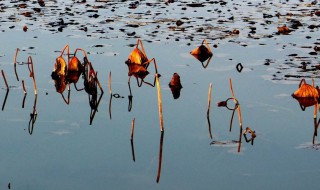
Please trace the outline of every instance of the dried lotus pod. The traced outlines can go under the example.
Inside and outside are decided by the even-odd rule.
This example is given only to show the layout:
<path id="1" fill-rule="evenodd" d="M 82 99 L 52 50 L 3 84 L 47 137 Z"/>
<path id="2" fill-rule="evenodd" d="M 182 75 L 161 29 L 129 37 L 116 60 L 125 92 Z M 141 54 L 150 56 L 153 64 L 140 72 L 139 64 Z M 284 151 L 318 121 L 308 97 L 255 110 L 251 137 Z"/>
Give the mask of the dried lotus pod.
<path id="1" fill-rule="evenodd" d="M 180 79 L 180 75 L 179 77 L 178 73 L 174 73 L 171 80 L 169 84 L 169 87 L 182 88 L 181 82 Z"/>
<path id="2" fill-rule="evenodd" d="M 205 68 L 207 67 L 213 55 L 209 46 L 207 42 L 205 41 L 207 40 L 203 40 L 202 44 L 198 47 L 191 51 L 190 54 L 192 55 L 202 63 L 206 61 L 207 60 L 208 60 L 206 64 L 202 66 Z"/>
<path id="3" fill-rule="evenodd" d="M 83 71 L 83 69 L 81 63 L 77 57 L 72 57 L 68 64 L 68 70 L 67 68 L 68 72 L 67 77 L 68 82 L 73 83 L 77 83 L 81 74 Z"/>
<path id="4" fill-rule="evenodd" d="M 313 98 L 318 99 L 319 97 L 319 90 L 318 86 L 317 88 L 313 86 L 306 83 L 305 79 L 302 79 L 299 86 L 299 89 L 298 89 L 291 95 L 295 98 Z"/>
<path id="5" fill-rule="evenodd" d="M 180 80 L 180 76 L 176 73 L 174 73 L 172 78 L 169 84 L 169 86 L 173 95 L 174 99 L 178 99 L 180 96 L 180 92 L 182 88 L 181 82 Z"/>

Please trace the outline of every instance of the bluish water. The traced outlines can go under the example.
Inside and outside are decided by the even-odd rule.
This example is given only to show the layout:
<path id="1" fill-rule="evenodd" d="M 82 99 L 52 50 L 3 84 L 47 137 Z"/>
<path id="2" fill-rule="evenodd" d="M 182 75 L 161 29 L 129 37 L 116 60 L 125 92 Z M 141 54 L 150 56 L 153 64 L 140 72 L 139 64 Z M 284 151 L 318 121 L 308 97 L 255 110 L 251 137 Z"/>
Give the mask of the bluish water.
<path id="1" fill-rule="evenodd" d="M 25 9 L 16 9 L 17 2 L 0 2 L 9 7 L 3 10 L 3 20 L 13 14 L 17 17 L 15 21 L 1 24 L 0 64 L 5 73 L 10 89 L 4 109 L 0 115 L 1 124 L 0 145 L 0 187 L 5 190 L 10 182 L 11 189 L 194 189 L 290 189 L 315 188 L 319 186 L 318 139 L 312 144 L 314 129 L 313 106 L 302 112 L 299 105 L 290 95 L 297 89 L 300 78 L 285 75 L 304 76 L 309 84 L 313 77 L 318 85 L 318 70 L 305 72 L 299 67 L 303 61 L 308 62 L 307 68 L 312 68 L 319 63 L 318 55 L 309 55 L 316 43 L 319 43 L 319 29 L 315 28 L 312 33 L 307 27 L 311 24 L 319 22 L 319 17 L 304 15 L 318 8 L 320 4 L 310 5 L 306 2 L 283 2 L 265 3 L 258 1 L 237 3 L 230 1 L 225 6 L 206 2 L 204 7 L 181 9 L 187 2 L 177 2 L 167 5 L 157 1 L 150 7 L 142 0 L 137 9 L 127 9 L 130 2 L 98 3 L 89 0 L 86 4 L 47 1 L 42 15 L 37 15 L 37 21 L 18 15 Z M 90 125 L 90 108 L 87 94 L 83 91 L 77 92 L 71 84 L 71 101 L 68 106 L 56 91 L 50 75 L 59 52 L 68 43 L 72 51 L 80 47 L 88 51 L 88 57 L 98 74 L 104 93 L 92 124 Z M 157 89 L 146 85 L 139 88 L 134 80 L 130 80 L 133 97 L 132 111 L 128 113 L 128 67 L 124 64 L 133 48 L 128 45 L 136 43 L 137 37 L 142 40 L 148 57 L 156 59 L 160 76 L 165 131 L 163 138 L 161 175 L 159 183 L 156 182 L 158 167 L 160 143 L 160 132 L 157 97 Z M 237 113 L 234 118 L 232 132 L 228 132 L 232 112 L 224 108 L 217 107 L 216 103 L 231 97 L 228 79 L 232 79 L 235 95 L 240 103 L 244 128 L 250 126 L 257 134 L 253 146 L 242 139 L 241 152 L 237 152 L 238 144 L 230 142 L 239 138 L 239 126 Z M 28 126 L 34 103 L 33 84 L 26 65 L 17 65 L 18 76 L 25 81 L 27 92 L 24 109 L 22 108 L 23 94 L 21 83 L 15 79 L 13 59 L 16 48 L 20 48 L 18 62 L 26 62 L 28 55 L 32 55 L 38 89 L 37 106 L 37 117 L 32 135 L 28 134 Z M 100 17 L 96 19 L 77 13 L 74 20 L 89 27 L 86 33 L 72 25 L 66 26 L 62 32 L 50 31 L 47 23 L 59 17 L 57 12 L 62 12 L 67 7 L 84 12 L 91 9 L 93 5 L 104 5 L 98 11 Z M 200 44 L 205 37 L 213 51 L 213 58 L 206 69 L 188 53 Z M 277 35 L 277 26 L 287 24 L 290 18 L 299 19 L 304 25 L 289 35 Z M 179 73 L 183 87 L 179 99 L 174 99 L 168 85 L 174 72 Z M 112 72 L 112 91 L 125 98 L 112 98 L 112 120 L 109 115 L 108 73 Z M 213 87 L 210 117 L 213 139 L 209 137 L 207 117 L 208 88 L 211 82 Z M 256 39 L 248 37 L 250 25 L 243 21 L 246 17 L 256 22 Z M 134 38 L 120 31 L 129 21 L 141 24 L 138 28 L 129 27 L 126 31 L 137 33 Z M 263 19 L 262 12 L 268 14 L 293 12 L 299 15 Z M 184 20 L 185 31 L 171 30 L 170 26 L 175 27 L 175 21 L 184 17 L 190 18 Z M 134 148 L 135 162 L 133 161 L 130 133 L 132 119 L 135 118 Z M 4 100 L 6 92 L 4 82 L 0 76 L 0 101 Z M 230 35 L 223 30 L 240 29 L 240 35 Z M 224 20 L 234 15 L 235 21 L 218 24 L 218 20 Z M 147 80 L 151 81 L 154 74 L 151 66 Z M 222 145 L 210 145 L 211 141 L 228 142 Z M 241 73 L 235 69 L 239 62 L 244 68 Z M 110 25 L 101 22 L 109 18 L 114 20 Z M 21 30 L 25 23 L 30 28 L 26 33 Z M 95 33 L 95 24 L 97 29 L 104 29 L 106 33 Z M 268 25 L 259 25 L 266 20 L 273 21 Z M 63 15 L 65 22 L 73 17 Z M 205 32 L 195 32 L 202 26 Z M 271 65 L 265 65 L 267 59 L 271 60 Z M 80 78 L 79 87 L 84 82 Z M 159 31 L 151 36 L 152 31 Z M 30 7 L 38 6 L 28 3 Z M 299 54 L 293 57 L 289 54 Z M 12 24 L 15 28 L 9 29 Z"/>

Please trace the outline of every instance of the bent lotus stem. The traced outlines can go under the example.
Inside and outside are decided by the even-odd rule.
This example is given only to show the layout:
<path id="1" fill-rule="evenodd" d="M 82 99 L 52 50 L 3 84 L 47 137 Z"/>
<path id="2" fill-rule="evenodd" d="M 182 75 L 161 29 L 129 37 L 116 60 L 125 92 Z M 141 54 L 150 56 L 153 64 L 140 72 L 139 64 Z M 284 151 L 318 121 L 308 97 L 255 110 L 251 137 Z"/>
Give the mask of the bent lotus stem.
<path id="1" fill-rule="evenodd" d="M 162 163 L 162 159 L 163 145 L 164 131 L 161 131 L 160 141 L 159 154 L 158 166 L 158 170 L 157 175 L 156 182 L 159 183 L 161 174 Z"/>
<path id="2" fill-rule="evenodd" d="M 242 129 L 242 118 L 240 105 L 235 97 L 233 89 L 231 77 L 229 80 L 230 88 L 234 102 L 239 106 L 237 107 L 238 113 L 238 117 L 240 129 L 239 143 L 238 148 L 238 152 L 240 152 L 241 145 Z"/>
<path id="3" fill-rule="evenodd" d="M 141 50 L 142 52 L 147 59 L 148 59 L 143 45 L 141 40 L 139 38 L 137 41 L 136 47 L 137 49 L 140 44 Z"/>
<path id="4" fill-rule="evenodd" d="M 87 58 L 87 54 L 85 50 L 81 48 L 77 48 L 74 53 L 74 55 L 75 57 L 78 50 L 83 52 L 85 57 Z"/>
<path id="5" fill-rule="evenodd" d="M 30 55 L 28 58 L 28 68 L 30 73 L 30 77 L 32 77 L 33 81 L 34 88 L 34 92 L 37 96 L 37 87 L 35 78 L 34 73 L 34 68 L 32 58 Z"/>
<path id="6" fill-rule="evenodd" d="M 62 50 L 60 56 L 61 58 L 64 54 L 65 50 L 67 50 L 68 62 L 69 64 L 70 58 L 70 49 L 68 44 L 66 44 Z"/>
<path id="7" fill-rule="evenodd" d="M 17 48 L 15 53 L 14 60 L 14 70 L 16 77 L 17 81 L 19 81 L 19 79 L 16 68 L 17 63 L 16 59 L 17 60 L 18 51 L 21 49 Z"/>
<path id="8" fill-rule="evenodd" d="M 9 90 L 9 88 L 5 75 L 3 70 L 1 70 L 2 75 L 6 86 L 6 89 Z"/>

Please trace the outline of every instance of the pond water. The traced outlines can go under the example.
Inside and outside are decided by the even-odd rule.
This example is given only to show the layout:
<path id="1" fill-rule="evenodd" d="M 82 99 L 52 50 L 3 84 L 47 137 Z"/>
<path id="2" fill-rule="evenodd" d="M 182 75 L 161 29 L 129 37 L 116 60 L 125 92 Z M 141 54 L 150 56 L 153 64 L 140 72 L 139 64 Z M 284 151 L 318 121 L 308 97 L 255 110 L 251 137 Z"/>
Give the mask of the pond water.
<path id="1" fill-rule="evenodd" d="M 4 80 L 0 77 L 0 100 L 2 100 L 0 146 L 0 188 L 5 189 L 160 189 L 310 189 L 319 187 L 320 166 L 318 168 L 319 142 L 314 133 L 313 106 L 302 112 L 299 103 L 290 96 L 296 90 L 301 79 L 305 79 L 310 85 L 313 78 L 316 85 L 320 83 L 318 75 L 319 55 L 313 48 L 320 45 L 319 19 L 319 3 L 315 1 L 178 1 L 167 3 L 160 1 L 78 1 L 45 1 L 45 6 L 41 6 L 35 1 L 0 1 L 1 29 L 0 66 L 5 74 L 9 87 L 7 92 Z M 71 84 L 70 105 L 66 104 L 55 88 L 51 75 L 56 59 L 67 43 L 72 53 L 77 48 L 83 48 L 97 73 L 104 93 L 98 92 L 101 101 L 90 125 L 90 109 L 87 92 L 77 91 Z M 137 40 L 141 39 L 149 59 L 155 58 L 160 76 L 164 126 L 165 132 L 160 133 L 157 88 L 144 84 L 138 88 L 135 78 L 131 79 L 132 108 L 129 113 L 128 67 L 125 63 Z M 235 112 L 232 131 L 229 133 L 230 119 L 233 112 L 223 107 L 217 107 L 217 103 L 232 97 L 229 84 L 231 78 L 235 95 L 241 106 L 243 129 L 249 126 L 256 134 L 253 145 L 242 137 L 240 151 L 238 151 L 239 131 L 238 113 Z M 189 53 L 203 42 L 205 38 L 214 54 L 206 68 Z M 28 56 L 32 56 L 38 92 L 34 113 L 35 96 L 33 92 L 33 83 L 26 64 L 16 66 L 21 81 L 17 81 L 14 70 L 14 58 L 16 48 L 20 49 L 16 62 L 27 62 Z M 179 73 L 182 87 L 179 98 L 175 99 L 168 85 L 174 73 Z M 210 113 L 207 119 L 208 89 L 211 82 L 212 86 Z M 278 33 L 277 27 L 287 25 L 291 31 L 288 35 Z M 153 81 L 154 70 L 151 64 L 145 81 Z M 114 96 L 111 100 L 108 86 L 110 71 L 112 76 L 111 85 Z M 130 141 L 131 123 L 135 119 L 134 139 Z M 21 80 L 24 80 L 27 93 L 25 100 Z M 235 67 L 240 63 L 244 67 L 240 73 Z M 83 88 L 83 78 L 79 79 L 78 86 Z M 239 30 L 240 34 L 231 34 L 234 29 Z M 208 118 L 210 122 L 212 138 L 210 138 Z M 182 26 L 177 26 L 177 20 L 182 21 Z M 28 27 L 27 32 L 22 31 L 24 26 Z M 36 112 L 36 120 L 30 117 Z"/>

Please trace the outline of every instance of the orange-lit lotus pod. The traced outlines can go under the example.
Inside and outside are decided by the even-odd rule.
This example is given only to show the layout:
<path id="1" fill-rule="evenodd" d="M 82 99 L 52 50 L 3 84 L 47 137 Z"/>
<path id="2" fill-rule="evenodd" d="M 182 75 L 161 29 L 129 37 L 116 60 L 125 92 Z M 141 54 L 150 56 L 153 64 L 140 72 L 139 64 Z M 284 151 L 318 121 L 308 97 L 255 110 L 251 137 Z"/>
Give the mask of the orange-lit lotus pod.
<path id="1" fill-rule="evenodd" d="M 57 92 L 61 93 L 65 90 L 66 86 L 66 82 L 65 79 L 67 70 L 67 66 L 65 61 L 62 57 L 58 57 L 54 66 L 53 72 L 52 72 L 51 76 L 54 81 L 56 89 Z"/>
<path id="2" fill-rule="evenodd" d="M 169 84 L 169 86 L 173 95 L 174 99 L 176 99 L 180 97 L 180 92 L 182 88 L 182 86 L 180 80 L 180 76 L 176 73 L 174 73 L 172 78 Z"/>
<path id="3" fill-rule="evenodd" d="M 305 108 L 315 105 L 318 103 L 318 100 L 313 98 L 295 98 L 299 103 L 302 110 L 305 110 Z"/>
<path id="4" fill-rule="evenodd" d="M 207 60 L 208 60 L 205 66 L 204 64 L 203 66 L 205 69 L 208 65 L 213 55 L 209 46 L 207 42 L 205 41 L 207 40 L 203 40 L 202 44 L 198 47 L 196 48 L 192 51 L 189 53 L 192 55 L 202 63 L 206 61 Z"/>
<path id="5" fill-rule="evenodd" d="M 292 95 L 295 98 L 311 98 L 318 99 L 319 97 L 319 89 L 314 87 L 315 86 L 310 85 L 306 83 L 305 79 L 302 79 L 299 85 L 299 89 L 295 91 Z"/>
<path id="6" fill-rule="evenodd" d="M 281 34 L 289 34 L 291 31 L 288 27 L 284 25 L 285 26 L 278 27 L 278 33 Z"/>
<path id="7" fill-rule="evenodd" d="M 155 85 L 144 81 L 144 78 L 149 74 L 148 70 L 147 70 L 150 63 L 153 62 L 154 64 L 156 74 L 157 72 L 157 68 L 156 63 L 154 58 L 150 59 L 151 60 L 148 59 L 146 54 L 141 40 L 139 38 L 135 47 L 130 54 L 126 62 L 125 62 L 127 65 L 129 70 L 128 74 L 129 78 L 129 84 L 131 76 L 134 76 L 137 80 L 137 81 L 139 88 L 142 84 L 142 82 L 146 83 L 152 86 L 154 86 Z M 138 79 L 142 79 L 141 80 L 139 83 Z"/>
<path id="8" fill-rule="evenodd" d="M 83 69 L 82 70 L 82 66 L 81 63 L 77 57 L 71 57 L 73 58 L 69 61 L 68 66 L 68 75 L 67 73 L 68 82 L 73 83 L 77 83 L 81 74 Z"/>

